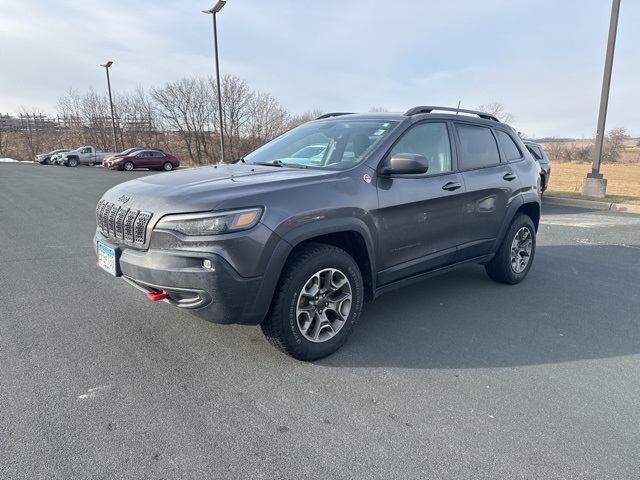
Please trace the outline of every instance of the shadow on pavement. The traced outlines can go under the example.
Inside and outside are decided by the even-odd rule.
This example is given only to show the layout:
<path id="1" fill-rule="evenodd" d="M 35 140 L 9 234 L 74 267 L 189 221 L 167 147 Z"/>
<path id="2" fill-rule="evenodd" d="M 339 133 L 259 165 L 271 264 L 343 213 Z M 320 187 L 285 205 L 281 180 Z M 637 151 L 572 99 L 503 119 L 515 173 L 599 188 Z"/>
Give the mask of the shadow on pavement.
<path id="1" fill-rule="evenodd" d="M 472 266 L 386 294 L 367 305 L 353 335 L 339 352 L 317 363 L 325 366 L 344 367 L 384 367 L 445 369 L 493 368 L 548 364 L 640 354 L 640 296 L 638 289 L 640 270 L 637 247 L 586 246 L 539 246 L 532 270 L 524 282 L 515 286 L 498 285 L 489 279 L 481 266 Z"/>

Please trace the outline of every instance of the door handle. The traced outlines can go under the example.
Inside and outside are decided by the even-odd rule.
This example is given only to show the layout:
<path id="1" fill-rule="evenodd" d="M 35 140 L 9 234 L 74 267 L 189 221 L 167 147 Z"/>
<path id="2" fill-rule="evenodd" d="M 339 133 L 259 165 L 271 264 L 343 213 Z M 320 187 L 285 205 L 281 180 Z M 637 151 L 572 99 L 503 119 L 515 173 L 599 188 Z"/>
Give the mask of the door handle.
<path id="1" fill-rule="evenodd" d="M 517 178 L 513 173 L 506 173 L 503 177 L 503 179 L 507 181 L 511 181 Z"/>
<path id="2" fill-rule="evenodd" d="M 453 191 L 459 188 L 461 188 L 462 185 L 460 183 L 454 182 L 449 182 L 443 186 L 442 189 L 444 190 Z"/>

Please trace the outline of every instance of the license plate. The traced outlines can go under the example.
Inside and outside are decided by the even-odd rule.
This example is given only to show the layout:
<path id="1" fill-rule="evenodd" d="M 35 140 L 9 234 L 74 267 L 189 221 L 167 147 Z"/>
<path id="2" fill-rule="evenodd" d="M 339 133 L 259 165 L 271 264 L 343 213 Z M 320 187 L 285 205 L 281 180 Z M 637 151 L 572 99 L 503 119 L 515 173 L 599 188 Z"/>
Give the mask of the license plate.
<path id="1" fill-rule="evenodd" d="M 97 245 L 98 257 L 98 262 L 99 266 L 112 275 L 117 276 L 118 272 L 117 269 L 117 262 L 116 253 L 115 249 L 103 244 L 99 241 Z"/>

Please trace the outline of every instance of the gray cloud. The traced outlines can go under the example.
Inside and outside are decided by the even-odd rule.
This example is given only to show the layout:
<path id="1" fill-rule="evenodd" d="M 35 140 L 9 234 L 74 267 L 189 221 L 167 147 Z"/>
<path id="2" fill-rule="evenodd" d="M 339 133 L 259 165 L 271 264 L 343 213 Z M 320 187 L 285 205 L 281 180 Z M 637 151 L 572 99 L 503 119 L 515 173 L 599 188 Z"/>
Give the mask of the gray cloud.
<path id="1" fill-rule="evenodd" d="M 295 114 L 312 109 L 366 111 L 376 106 L 399 112 L 418 104 L 441 104 L 474 108 L 479 104 L 498 101 L 517 117 L 513 127 L 535 136 L 592 136 L 596 127 L 611 3 L 594 0 L 515 2 L 508 0 L 467 1 L 379 0 L 325 0 L 321 3 L 286 0 L 229 0 L 218 19 L 221 73 L 243 77 L 252 88 L 270 93 Z M 53 114 L 58 97 L 71 88 L 105 90 L 105 72 L 99 65 L 107 60 L 115 61 L 110 71 L 114 90 L 131 91 L 138 86 L 148 89 L 185 76 L 208 76 L 214 74 L 211 17 L 199 12 L 215 2 L 95 0 L 35 0 L 28 2 L 0 1 L 0 113 L 15 113 L 21 106 L 38 107 Z M 639 38 L 640 4 L 626 1 L 622 6 L 607 127 L 624 126 L 632 135 L 640 135 L 637 47 Z"/>

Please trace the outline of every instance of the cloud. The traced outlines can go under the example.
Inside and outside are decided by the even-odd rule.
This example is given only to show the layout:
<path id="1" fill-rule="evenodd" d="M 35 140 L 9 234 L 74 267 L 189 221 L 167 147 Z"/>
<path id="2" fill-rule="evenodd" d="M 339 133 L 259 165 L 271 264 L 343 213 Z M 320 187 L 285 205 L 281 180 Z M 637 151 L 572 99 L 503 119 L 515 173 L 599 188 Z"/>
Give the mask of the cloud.
<path id="1" fill-rule="evenodd" d="M 274 95 L 292 114 L 312 110 L 367 111 L 374 106 L 401 112 L 415 105 L 438 104 L 475 108 L 478 104 L 497 101 L 516 116 L 516 128 L 542 136 L 569 136 L 592 135 L 596 126 L 610 10 L 610 2 L 541 0 L 532 4 L 502 0 L 473 1 L 373 0 L 326 0 L 321 3 L 280 0 L 229 0 L 217 18 L 221 74 L 241 77 L 253 88 Z M 186 76 L 214 76 L 212 16 L 200 13 L 215 1 L 178 2 L 166 0 L 128 2 L 124 0 L 33 0 L 29 2 L 0 1 L 0 66 L 0 113 L 15 113 L 21 106 L 36 107 L 54 114 L 57 99 L 69 89 L 106 91 L 105 73 L 100 64 L 112 59 L 111 79 L 114 92 L 132 92 L 138 85 L 147 90 Z M 640 70 L 635 51 L 639 40 L 640 4 L 626 1 L 621 10 L 609 112 L 607 125 L 625 126 L 630 133 L 640 135 L 638 81 Z"/>

